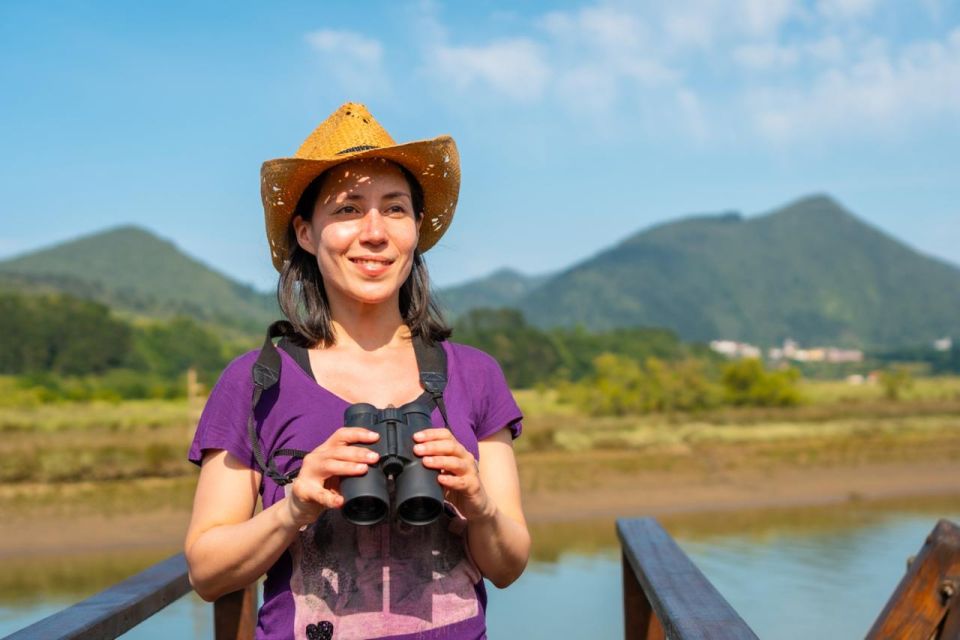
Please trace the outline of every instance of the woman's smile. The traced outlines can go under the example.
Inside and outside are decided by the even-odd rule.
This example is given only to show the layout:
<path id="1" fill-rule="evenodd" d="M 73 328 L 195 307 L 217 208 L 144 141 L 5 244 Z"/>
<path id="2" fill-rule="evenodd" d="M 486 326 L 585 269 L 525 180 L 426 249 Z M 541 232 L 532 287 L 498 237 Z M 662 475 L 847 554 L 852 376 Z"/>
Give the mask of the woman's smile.
<path id="1" fill-rule="evenodd" d="M 352 161 L 331 169 L 318 196 L 311 221 L 307 223 L 294 222 L 298 228 L 298 240 L 303 248 L 316 256 L 327 294 L 333 305 L 359 303 L 368 305 L 387 303 L 396 306 L 400 289 L 410 273 L 419 236 L 419 222 L 414 210 L 410 185 L 398 166 L 384 161 Z"/>
<path id="2" fill-rule="evenodd" d="M 359 257 L 350 257 L 349 261 L 356 265 L 359 271 L 365 275 L 371 277 L 377 277 L 387 272 L 389 268 L 394 262 L 394 260 L 379 256 L 361 256 Z"/>

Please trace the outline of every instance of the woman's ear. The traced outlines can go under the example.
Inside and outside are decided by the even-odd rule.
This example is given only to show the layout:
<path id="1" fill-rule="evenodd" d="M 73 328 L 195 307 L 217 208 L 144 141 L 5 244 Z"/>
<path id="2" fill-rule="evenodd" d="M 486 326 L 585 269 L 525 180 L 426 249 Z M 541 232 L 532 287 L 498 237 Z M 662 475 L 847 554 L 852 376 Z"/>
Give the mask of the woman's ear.
<path id="1" fill-rule="evenodd" d="M 306 221 L 300 216 L 294 216 L 292 222 L 298 244 L 302 249 L 313 255 L 316 255 L 316 246 L 314 242 L 314 236 L 312 226 L 310 222 Z"/>

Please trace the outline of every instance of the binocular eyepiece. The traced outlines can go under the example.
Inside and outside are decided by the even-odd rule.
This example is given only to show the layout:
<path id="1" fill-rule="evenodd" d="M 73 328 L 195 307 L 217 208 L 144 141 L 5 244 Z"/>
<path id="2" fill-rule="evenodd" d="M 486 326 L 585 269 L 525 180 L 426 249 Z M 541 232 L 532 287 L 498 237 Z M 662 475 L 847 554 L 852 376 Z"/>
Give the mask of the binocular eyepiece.
<path id="1" fill-rule="evenodd" d="M 348 476 L 341 479 L 340 490 L 345 500 L 341 513 L 349 522 L 359 525 L 371 525 L 382 521 L 391 510 L 387 479 L 394 478 L 396 511 L 402 521 L 412 525 L 428 525 L 438 518 L 443 509 L 443 490 L 437 481 L 438 471 L 424 467 L 420 458 L 413 453 L 413 433 L 432 426 L 430 405 L 415 401 L 397 408 L 378 409 L 371 404 L 361 403 L 352 405 L 344 412 L 344 424 L 348 426 L 360 426 L 376 432 L 381 436 L 374 444 L 353 444 L 377 452 L 381 457 L 363 476 Z"/>

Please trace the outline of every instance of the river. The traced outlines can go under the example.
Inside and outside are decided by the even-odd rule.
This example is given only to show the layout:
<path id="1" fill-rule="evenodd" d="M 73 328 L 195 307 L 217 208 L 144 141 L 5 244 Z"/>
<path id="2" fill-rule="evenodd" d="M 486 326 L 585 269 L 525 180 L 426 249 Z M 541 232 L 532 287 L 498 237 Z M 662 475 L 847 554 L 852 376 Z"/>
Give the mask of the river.
<path id="1" fill-rule="evenodd" d="M 882 505 L 857 503 L 813 509 L 707 515 L 665 520 L 665 525 L 692 559 L 762 639 L 785 640 L 814 638 L 862 638 L 903 575 L 907 558 L 916 553 L 940 516 L 960 523 L 960 498 L 943 498 Z M 488 621 L 490 638 L 622 638 L 621 582 L 619 553 L 611 521 L 535 526 L 536 554 L 522 578 L 505 591 L 489 587 Z M 7 571 L 0 592 L 0 637 L 13 631 L 103 587 L 124 574 L 124 563 L 143 565 L 153 561 L 142 550 L 132 554 L 119 553 L 92 559 L 45 559 L 29 572 Z M 193 596 L 184 598 L 123 637 L 132 639 L 205 638 L 212 636 L 212 608 Z M 157 550 L 156 559 L 164 557 L 168 550 Z M 93 574 L 92 582 L 81 577 Z"/>

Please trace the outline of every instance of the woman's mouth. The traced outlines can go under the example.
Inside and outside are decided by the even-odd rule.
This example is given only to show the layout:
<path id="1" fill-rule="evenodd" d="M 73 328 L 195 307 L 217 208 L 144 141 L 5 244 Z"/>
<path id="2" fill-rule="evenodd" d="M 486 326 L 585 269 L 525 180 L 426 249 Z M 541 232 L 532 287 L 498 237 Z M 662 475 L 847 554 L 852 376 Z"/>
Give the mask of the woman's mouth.
<path id="1" fill-rule="evenodd" d="M 349 258 L 349 260 L 357 266 L 360 271 L 366 275 L 374 276 L 379 275 L 387 271 L 393 261 L 388 259 L 368 257 Z"/>

